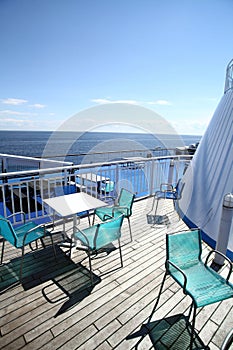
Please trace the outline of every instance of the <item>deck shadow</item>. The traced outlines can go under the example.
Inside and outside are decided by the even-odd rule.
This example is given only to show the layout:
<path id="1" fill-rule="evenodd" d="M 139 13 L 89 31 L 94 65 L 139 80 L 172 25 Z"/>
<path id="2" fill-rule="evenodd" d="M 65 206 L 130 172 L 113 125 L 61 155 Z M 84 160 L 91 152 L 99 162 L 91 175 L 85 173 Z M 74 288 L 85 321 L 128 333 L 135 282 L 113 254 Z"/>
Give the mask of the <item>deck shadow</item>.
<path id="1" fill-rule="evenodd" d="M 87 297 L 92 291 L 96 284 L 100 283 L 101 279 L 93 273 L 93 286 L 91 283 L 90 275 L 90 271 L 80 264 L 74 264 L 76 268 L 72 268 L 65 272 L 51 279 L 51 283 L 42 289 L 42 293 L 45 299 L 50 303 L 58 303 L 65 299 L 65 301 L 57 312 L 54 317 L 56 317 L 62 314 L 70 309 Z M 54 296 L 54 291 L 56 292 L 56 296 Z"/>
<path id="2" fill-rule="evenodd" d="M 10 259 L 10 261 L 5 263 L 0 267 L 1 279 L 1 285 L 0 290 L 4 290 L 3 285 L 10 287 L 11 284 L 17 282 L 22 284 L 23 288 L 26 290 L 30 289 L 40 284 L 49 279 L 53 276 L 59 274 L 62 269 L 65 268 L 73 263 L 66 254 L 57 246 L 55 246 L 56 251 L 57 259 L 55 259 L 53 250 L 51 245 L 41 249 L 31 251 L 26 253 L 24 257 L 23 272 L 22 281 L 20 283 L 19 275 L 20 274 L 21 256 Z M 12 251 L 17 249 L 12 246 Z"/>
<path id="3" fill-rule="evenodd" d="M 96 284 L 100 283 L 101 279 L 93 273 L 93 285 L 91 284 L 90 271 L 84 267 L 81 263 L 74 263 L 64 251 L 59 246 L 55 246 L 57 259 L 54 258 L 52 246 L 36 251 L 31 252 L 25 255 L 22 283 L 19 280 L 19 276 L 21 257 L 14 258 L 7 264 L 0 266 L 0 276 L 1 280 L 0 287 L 0 295 L 4 293 L 7 290 L 21 284 L 24 290 L 29 290 L 39 285 L 44 285 L 45 282 L 52 282 L 42 287 L 42 293 L 48 303 L 61 303 L 64 299 L 64 302 L 54 317 L 56 317 L 73 307 L 89 295 Z"/>
<path id="4" fill-rule="evenodd" d="M 170 225 L 170 221 L 168 216 L 166 215 L 159 215 L 147 214 L 147 223 L 153 226 L 156 225 L 164 225 L 168 226 Z"/>
<path id="5" fill-rule="evenodd" d="M 190 348 L 191 325 L 187 317 L 182 314 L 178 314 L 169 317 L 143 324 L 140 330 L 128 336 L 126 339 L 130 339 L 140 337 L 140 339 L 136 344 L 135 348 L 136 350 L 143 339 L 147 334 L 149 336 L 153 346 L 157 350 L 163 350 L 167 349 L 172 350 L 185 350 Z M 208 350 L 210 347 L 206 346 L 196 332 L 194 334 L 193 350 L 204 349 Z"/>
<path id="6" fill-rule="evenodd" d="M 4 265 L 0 265 L 0 295 L 4 294 L 6 291 L 15 287 L 20 284 L 18 274 L 16 273 L 15 272 L 9 264 L 2 264 Z"/>

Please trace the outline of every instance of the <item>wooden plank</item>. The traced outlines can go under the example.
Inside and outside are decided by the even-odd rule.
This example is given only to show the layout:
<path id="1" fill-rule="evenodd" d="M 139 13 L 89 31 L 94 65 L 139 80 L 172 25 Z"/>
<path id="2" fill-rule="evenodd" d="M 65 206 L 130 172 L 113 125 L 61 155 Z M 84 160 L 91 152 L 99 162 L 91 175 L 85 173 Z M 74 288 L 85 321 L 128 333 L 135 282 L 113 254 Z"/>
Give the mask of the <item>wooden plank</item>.
<path id="1" fill-rule="evenodd" d="M 141 340 L 140 333 L 142 324 L 147 322 L 156 300 L 164 272 L 165 252 L 165 239 L 168 232 L 186 229 L 185 225 L 169 207 L 171 201 L 164 206 L 162 210 L 170 210 L 169 219 L 172 225 L 148 225 L 146 217 L 146 213 L 150 210 L 151 198 L 134 203 L 131 223 L 133 234 L 133 242 L 130 242 L 128 223 L 124 222 L 122 230 L 122 246 L 124 266 L 119 269 L 119 253 L 117 248 L 106 256 L 92 260 L 94 274 L 100 278 L 99 282 L 93 288 L 89 288 L 87 293 L 80 289 L 81 283 L 89 283 L 89 265 L 85 253 L 74 250 L 72 254 L 72 261 L 65 255 L 66 249 L 59 247 L 58 262 L 54 260 L 50 249 L 26 254 L 24 270 L 26 276 L 24 287 L 19 284 L 5 291 L 3 287 L 13 282 L 12 275 L 17 276 L 20 263 L 20 259 L 14 259 L 20 256 L 20 252 L 6 244 L 5 266 L 0 266 L 1 279 L 0 290 L 1 295 L 0 304 L 0 349 L 18 349 L 26 350 L 33 349 L 74 349 L 103 350 L 116 349 L 120 350 L 134 349 L 137 342 Z M 214 304 L 198 311 L 196 327 L 202 340 L 208 344 L 211 350 L 220 349 L 222 342 L 232 326 L 232 317 L 233 311 L 232 298 L 223 302 Z M 151 320 L 163 318 L 170 314 L 186 312 L 190 304 L 190 298 L 185 296 L 177 284 L 172 279 L 168 277 L 161 297 L 160 306 Z M 140 343 L 138 349 L 155 349 L 147 335 Z M 58 301 L 64 294 L 62 288 L 70 293 L 70 297 Z M 81 229 L 87 226 L 86 220 L 81 219 L 80 225 Z M 208 247 L 204 244 L 203 255 L 207 255 Z M 71 228 L 72 222 L 68 222 L 66 227 Z M 227 270 L 223 269 L 222 274 L 226 274 Z M 45 294 L 48 299 L 43 296 L 42 289 Z M 55 230 L 61 230 L 59 225 Z"/>

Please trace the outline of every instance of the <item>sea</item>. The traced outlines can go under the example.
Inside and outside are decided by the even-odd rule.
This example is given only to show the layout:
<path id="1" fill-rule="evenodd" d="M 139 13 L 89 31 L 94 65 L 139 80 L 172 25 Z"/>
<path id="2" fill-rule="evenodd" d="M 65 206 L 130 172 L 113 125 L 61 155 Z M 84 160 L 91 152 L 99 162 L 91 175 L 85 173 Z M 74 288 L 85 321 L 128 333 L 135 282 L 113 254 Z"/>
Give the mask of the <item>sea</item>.
<path id="1" fill-rule="evenodd" d="M 201 136 L 195 135 L 155 135 L 143 133 L 123 133 L 101 132 L 67 132 L 33 131 L 4 131 L 0 130 L 0 153 L 15 155 L 34 157 L 50 157 L 54 159 L 57 156 L 66 156 L 65 160 L 77 163 L 77 159 L 76 155 L 83 155 L 90 152 L 130 150 L 142 149 L 171 148 L 186 146 L 200 142 Z"/>

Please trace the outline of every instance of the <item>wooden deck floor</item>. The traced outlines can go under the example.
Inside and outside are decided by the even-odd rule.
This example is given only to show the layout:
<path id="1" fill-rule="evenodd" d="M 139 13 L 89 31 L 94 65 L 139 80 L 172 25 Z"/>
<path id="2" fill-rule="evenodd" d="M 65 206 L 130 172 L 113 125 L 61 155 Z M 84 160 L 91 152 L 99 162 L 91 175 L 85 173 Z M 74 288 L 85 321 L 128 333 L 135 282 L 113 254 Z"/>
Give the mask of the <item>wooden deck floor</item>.
<path id="1" fill-rule="evenodd" d="M 155 349 L 153 334 L 142 338 L 143 332 L 142 324 L 146 323 L 154 305 L 164 272 L 165 250 L 165 239 L 166 233 L 186 229 L 185 224 L 177 218 L 175 213 L 169 215 L 170 226 L 160 225 L 152 226 L 147 223 L 146 213 L 151 209 L 151 199 L 135 202 L 131 221 L 134 241 L 130 242 L 127 220 L 123 225 L 122 234 L 124 268 L 120 268 L 119 251 L 114 250 L 106 256 L 93 260 L 93 269 L 95 276 L 95 286 L 90 286 L 88 260 L 83 252 L 73 251 L 71 261 L 66 254 L 67 249 L 58 245 L 56 249 L 58 256 L 56 263 L 50 247 L 26 255 L 25 259 L 23 285 L 17 283 L 19 266 L 19 253 L 8 245 L 5 258 L 5 264 L 0 267 L 1 277 L 0 291 L 1 295 L 0 304 L 0 349 L 44 349 L 83 349 L 88 350 L 97 349 L 101 350 L 116 349 L 135 349 L 138 342 L 138 349 Z M 196 329 L 201 340 L 213 350 L 219 349 L 224 339 L 233 325 L 233 306 L 232 299 L 203 308 L 199 311 L 196 324 Z M 190 303 L 190 298 L 184 296 L 180 288 L 169 278 L 161 300 L 161 306 L 151 320 L 156 320 L 182 313 L 187 310 Z M 83 227 L 88 225 L 87 219 L 83 218 L 80 225 Z M 176 349 L 186 350 L 185 341 Z M 209 249 L 204 245 L 204 255 Z"/>

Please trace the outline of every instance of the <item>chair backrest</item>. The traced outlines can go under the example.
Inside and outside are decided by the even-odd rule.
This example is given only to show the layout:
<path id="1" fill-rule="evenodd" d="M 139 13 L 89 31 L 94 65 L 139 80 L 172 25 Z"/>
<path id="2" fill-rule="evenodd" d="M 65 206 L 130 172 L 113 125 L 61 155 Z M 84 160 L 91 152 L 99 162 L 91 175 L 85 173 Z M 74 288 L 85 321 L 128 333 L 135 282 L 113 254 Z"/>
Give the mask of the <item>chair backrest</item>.
<path id="1" fill-rule="evenodd" d="M 127 216 L 126 214 L 124 215 L 128 217 L 132 214 L 132 207 L 135 196 L 134 194 L 127 190 L 123 188 L 122 187 L 118 200 L 118 205 L 121 206 L 127 207 Z"/>
<path id="2" fill-rule="evenodd" d="M 0 217 L 0 235 L 6 240 L 14 246 L 16 247 L 17 245 L 17 237 L 15 232 L 10 222 L 10 221 L 5 218 L 1 216 Z"/>
<path id="3" fill-rule="evenodd" d="M 172 184 L 168 183 L 161 183 L 160 186 L 160 191 L 162 192 L 166 192 L 168 191 L 173 192 L 174 189 Z"/>
<path id="4" fill-rule="evenodd" d="M 106 181 L 102 181 L 101 186 L 101 191 L 108 193 L 112 192 L 113 190 L 114 192 L 114 182 L 109 180 L 104 180 Z"/>
<path id="5" fill-rule="evenodd" d="M 97 225 L 97 228 L 94 239 L 94 246 L 97 250 L 98 249 L 120 238 L 121 236 L 121 227 L 123 222 L 124 216 L 125 215 L 121 215 L 116 218 L 103 222 Z"/>
<path id="6" fill-rule="evenodd" d="M 180 199 L 181 197 L 184 186 L 184 182 L 183 184 L 181 179 L 179 179 L 174 189 L 175 189 L 175 191 L 177 195 L 177 199 Z"/>
<path id="7" fill-rule="evenodd" d="M 167 243 L 166 247 L 167 251 L 167 259 L 175 264 L 179 267 L 187 267 L 197 263 L 200 259 L 202 251 L 200 229 L 196 229 L 194 230 L 186 231 L 169 234 L 166 237 Z"/>

